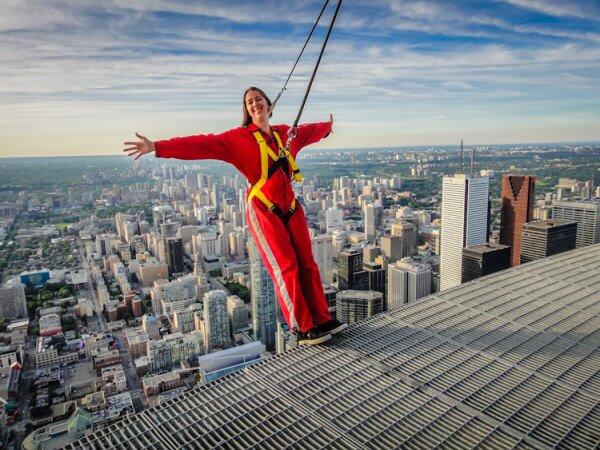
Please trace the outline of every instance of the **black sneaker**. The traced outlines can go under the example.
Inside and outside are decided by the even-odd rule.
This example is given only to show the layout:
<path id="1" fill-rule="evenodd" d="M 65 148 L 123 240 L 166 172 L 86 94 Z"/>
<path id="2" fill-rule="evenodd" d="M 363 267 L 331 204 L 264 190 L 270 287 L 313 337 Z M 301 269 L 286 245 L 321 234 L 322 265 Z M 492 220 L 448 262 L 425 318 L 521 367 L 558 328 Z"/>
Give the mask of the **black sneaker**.
<path id="1" fill-rule="evenodd" d="M 332 335 L 336 334 L 342 331 L 348 327 L 348 323 L 342 323 L 335 319 L 329 321 L 316 327 L 320 332 L 324 333 L 328 333 Z"/>
<path id="2" fill-rule="evenodd" d="M 297 338 L 297 343 L 300 347 L 300 345 L 318 345 L 327 341 L 332 338 L 331 334 L 320 331 L 315 327 L 307 332 L 299 332 L 296 334 Z"/>

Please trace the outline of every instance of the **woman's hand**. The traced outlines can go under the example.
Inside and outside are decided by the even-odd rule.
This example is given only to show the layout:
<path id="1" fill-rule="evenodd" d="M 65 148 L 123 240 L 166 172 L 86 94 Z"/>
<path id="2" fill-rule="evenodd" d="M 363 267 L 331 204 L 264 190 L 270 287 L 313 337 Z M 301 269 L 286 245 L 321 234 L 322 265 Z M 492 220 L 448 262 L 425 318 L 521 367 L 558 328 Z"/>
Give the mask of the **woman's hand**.
<path id="1" fill-rule="evenodd" d="M 154 142 L 151 141 L 144 136 L 141 135 L 136 132 L 136 136 L 140 139 L 140 141 L 134 142 L 124 142 L 124 145 L 129 146 L 123 149 L 124 152 L 131 152 L 126 155 L 131 156 L 135 156 L 134 160 L 136 160 L 145 154 L 150 153 L 155 151 L 155 147 Z"/>

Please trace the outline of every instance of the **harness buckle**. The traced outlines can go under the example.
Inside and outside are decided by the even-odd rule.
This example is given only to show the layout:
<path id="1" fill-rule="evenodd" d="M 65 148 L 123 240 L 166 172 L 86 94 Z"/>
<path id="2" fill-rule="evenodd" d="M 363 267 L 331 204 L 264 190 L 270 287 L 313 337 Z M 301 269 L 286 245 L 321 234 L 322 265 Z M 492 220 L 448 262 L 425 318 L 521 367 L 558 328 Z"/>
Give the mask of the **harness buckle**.
<path id="1" fill-rule="evenodd" d="M 290 206 L 289 210 L 288 211 L 284 213 L 278 206 L 274 204 L 269 210 L 270 211 L 276 215 L 285 223 L 287 223 L 296 210 L 294 206 Z"/>
<path id="2" fill-rule="evenodd" d="M 296 126 L 291 126 L 293 127 L 289 128 L 287 133 L 288 135 L 286 144 L 284 148 L 280 150 L 280 157 L 281 155 L 282 150 L 288 151 L 289 152 L 292 141 L 292 140 L 296 138 L 298 134 L 298 130 Z"/>

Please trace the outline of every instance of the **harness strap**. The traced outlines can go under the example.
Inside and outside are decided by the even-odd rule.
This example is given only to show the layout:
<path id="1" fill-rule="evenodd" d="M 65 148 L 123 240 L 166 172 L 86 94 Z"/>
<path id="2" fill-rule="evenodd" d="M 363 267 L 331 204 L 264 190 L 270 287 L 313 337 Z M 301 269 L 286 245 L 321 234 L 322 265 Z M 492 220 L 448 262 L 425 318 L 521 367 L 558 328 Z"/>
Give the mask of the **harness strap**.
<path id="1" fill-rule="evenodd" d="M 255 131 L 253 134 L 256 140 L 259 145 L 261 161 L 261 177 L 251 188 L 248 195 L 248 203 L 254 197 L 258 198 L 268 209 L 276 214 L 286 223 L 296 210 L 296 199 L 294 198 L 287 212 L 283 213 L 280 208 L 268 199 L 261 189 L 273 173 L 283 164 L 288 163 L 292 168 L 294 179 L 302 178 L 299 172 L 299 169 L 294 159 L 288 150 L 283 148 L 278 133 L 273 131 L 278 144 L 280 155 L 275 154 L 266 142 L 260 131 Z M 269 167 L 269 157 L 275 161 L 270 170 Z"/>
<path id="2" fill-rule="evenodd" d="M 284 172 L 289 173 L 289 164 L 287 158 L 283 157 L 279 157 L 271 166 L 269 169 L 268 174 L 268 178 L 270 178 L 279 168 L 283 168 Z"/>
<path id="3" fill-rule="evenodd" d="M 262 193 L 261 189 L 267 180 L 268 168 L 268 163 L 269 153 L 265 147 L 269 148 L 260 132 L 257 131 L 253 133 L 260 147 L 261 167 L 261 177 L 256 184 L 253 185 L 248 194 L 248 202 L 250 202 L 253 197 L 257 197 L 262 202 L 270 209 L 275 205 Z"/>
<path id="4" fill-rule="evenodd" d="M 292 169 L 292 176 L 294 181 L 299 182 L 303 181 L 303 177 L 300 171 L 299 167 L 294 158 L 287 147 L 284 147 L 278 133 L 276 131 L 272 131 L 278 144 L 280 155 L 284 156 L 287 160 L 289 164 Z"/>
<path id="5" fill-rule="evenodd" d="M 277 205 L 274 205 L 270 210 L 274 213 L 279 217 L 280 217 L 282 221 L 287 222 L 290 218 L 295 212 L 296 210 L 296 200 L 294 199 L 288 211 L 284 213 L 281 210 Z"/>

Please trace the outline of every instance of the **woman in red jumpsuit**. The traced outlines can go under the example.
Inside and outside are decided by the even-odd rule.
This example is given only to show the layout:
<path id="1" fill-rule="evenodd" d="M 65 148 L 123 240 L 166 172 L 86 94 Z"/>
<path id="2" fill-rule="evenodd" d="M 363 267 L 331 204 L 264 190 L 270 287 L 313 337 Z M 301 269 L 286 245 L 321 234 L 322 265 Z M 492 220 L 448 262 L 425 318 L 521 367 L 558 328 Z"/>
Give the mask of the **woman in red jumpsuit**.
<path id="1" fill-rule="evenodd" d="M 263 91 L 255 87 L 246 89 L 243 98 L 243 126 L 218 134 L 209 134 L 175 138 L 153 142 L 136 133 L 140 141 L 126 142 L 124 151 L 136 159 L 147 153 L 155 152 L 156 157 L 190 160 L 199 159 L 213 159 L 225 161 L 236 167 L 247 179 L 251 186 L 248 191 L 247 216 L 250 232 L 276 288 L 276 294 L 284 317 L 291 330 L 295 331 L 299 345 L 315 345 L 330 339 L 332 335 L 348 327 L 330 316 L 323 290 L 318 267 L 313 257 L 311 242 L 304 212 L 300 204 L 296 202 L 291 181 L 298 171 L 295 162 L 296 155 L 303 147 L 319 141 L 331 133 L 333 121 L 331 114 L 329 122 L 306 124 L 297 127 L 297 136 L 292 140 L 288 155 L 282 148 L 288 134 L 289 125 L 270 125 L 271 101 Z"/>

